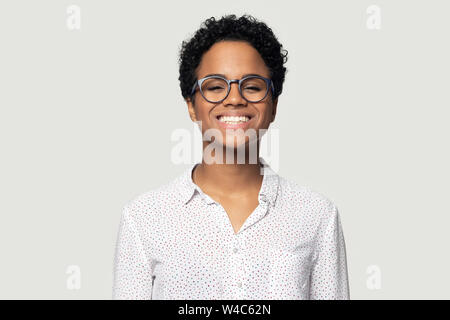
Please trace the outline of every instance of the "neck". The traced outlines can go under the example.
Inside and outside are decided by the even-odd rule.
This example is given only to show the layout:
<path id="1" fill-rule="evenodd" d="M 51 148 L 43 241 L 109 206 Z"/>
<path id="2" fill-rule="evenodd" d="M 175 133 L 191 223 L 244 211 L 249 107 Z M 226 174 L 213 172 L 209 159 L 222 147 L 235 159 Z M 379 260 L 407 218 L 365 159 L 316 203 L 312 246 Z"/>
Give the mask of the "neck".
<path id="1" fill-rule="evenodd" d="M 251 193 L 255 190 L 259 190 L 261 186 L 263 178 L 261 171 L 262 164 L 259 160 L 259 145 L 258 143 L 257 152 L 257 156 L 256 163 L 250 163 L 249 158 L 249 154 L 246 149 L 244 163 L 237 163 L 237 152 L 234 152 L 234 161 L 225 161 L 225 152 L 223 153 L 224 159 L 221 163 L 206 163 L 204 159 L 206 157 L 202 157 L 202 163 L 197 166 L 193 174 L 193 180 L 202 190 L 219 196 L 226 195 L 233 195 Z"/>

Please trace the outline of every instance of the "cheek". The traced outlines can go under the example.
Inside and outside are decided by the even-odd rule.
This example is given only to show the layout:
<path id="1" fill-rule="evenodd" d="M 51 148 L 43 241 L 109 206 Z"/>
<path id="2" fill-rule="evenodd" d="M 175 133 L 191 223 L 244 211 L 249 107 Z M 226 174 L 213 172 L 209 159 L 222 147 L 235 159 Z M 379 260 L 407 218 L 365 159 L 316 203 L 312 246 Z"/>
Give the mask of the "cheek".
<path id="1" fill-rule="evenodd" d="M 260 118 L 258 122 L 258 126 L 261 128 L 268 128 L 269 124 L 270 125 L 272 118 L 272 110 L 271 106 L 269 106 L 263 110 L 260 111 Z"/>
<path id="2" fill-rule="evenodd" d="M 201 123 L 207 124 L 207 125 L 211 123 L 212 119 L 210 117 L 210 111 L 211 107 L 204 105 L 197 105 L 196 108 L 196 114 L 197 120 L 201 120 L 203 122 Z"/>

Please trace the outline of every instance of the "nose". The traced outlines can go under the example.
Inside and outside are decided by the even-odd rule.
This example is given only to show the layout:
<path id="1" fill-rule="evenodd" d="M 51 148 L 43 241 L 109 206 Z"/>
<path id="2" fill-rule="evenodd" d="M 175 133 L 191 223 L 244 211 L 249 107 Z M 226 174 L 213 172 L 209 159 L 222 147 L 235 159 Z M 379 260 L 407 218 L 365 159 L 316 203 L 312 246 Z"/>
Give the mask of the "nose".
<path id="1" fill-rule="evenodd" d="M 225 105 L 229 104 L 236 105 L 241 105 L 246 104 L 247 101 L 242 97 L 239 91 L 239 85 L 237 81 L 235 82 L 230 83 L 230 91 L 227 97 L 221 102 Z"/>

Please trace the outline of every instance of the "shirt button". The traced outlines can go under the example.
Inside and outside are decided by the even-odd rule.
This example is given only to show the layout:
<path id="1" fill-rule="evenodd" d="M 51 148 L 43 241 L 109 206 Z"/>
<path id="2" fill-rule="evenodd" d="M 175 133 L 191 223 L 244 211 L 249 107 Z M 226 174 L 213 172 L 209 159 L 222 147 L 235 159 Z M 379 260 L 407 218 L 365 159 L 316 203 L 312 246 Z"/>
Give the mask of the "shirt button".
<path id="1" fill-rule="evenodd" d="M 242 288 L 242 282 L 238 282 L 237 284 L 239 288 Z"/>
<path id="2" fill-rule="evenodd" d="M 238 251 L 238 248 L 234 248 L 233 251 L 235 253 L 239 252 Z"/>

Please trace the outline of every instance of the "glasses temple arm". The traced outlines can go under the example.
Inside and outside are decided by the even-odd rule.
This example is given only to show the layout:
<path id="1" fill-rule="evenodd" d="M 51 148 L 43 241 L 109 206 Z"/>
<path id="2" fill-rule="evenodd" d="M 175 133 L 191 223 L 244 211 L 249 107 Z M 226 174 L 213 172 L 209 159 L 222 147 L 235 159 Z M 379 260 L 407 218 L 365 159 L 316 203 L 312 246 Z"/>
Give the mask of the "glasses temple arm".
<path id="1" fill-rule="evenodd" d="M 196 87 L 198 83 L 198 79 L 194 84 L 191 91 L 191 95 L 193 95 L 195 91 Z"/>

